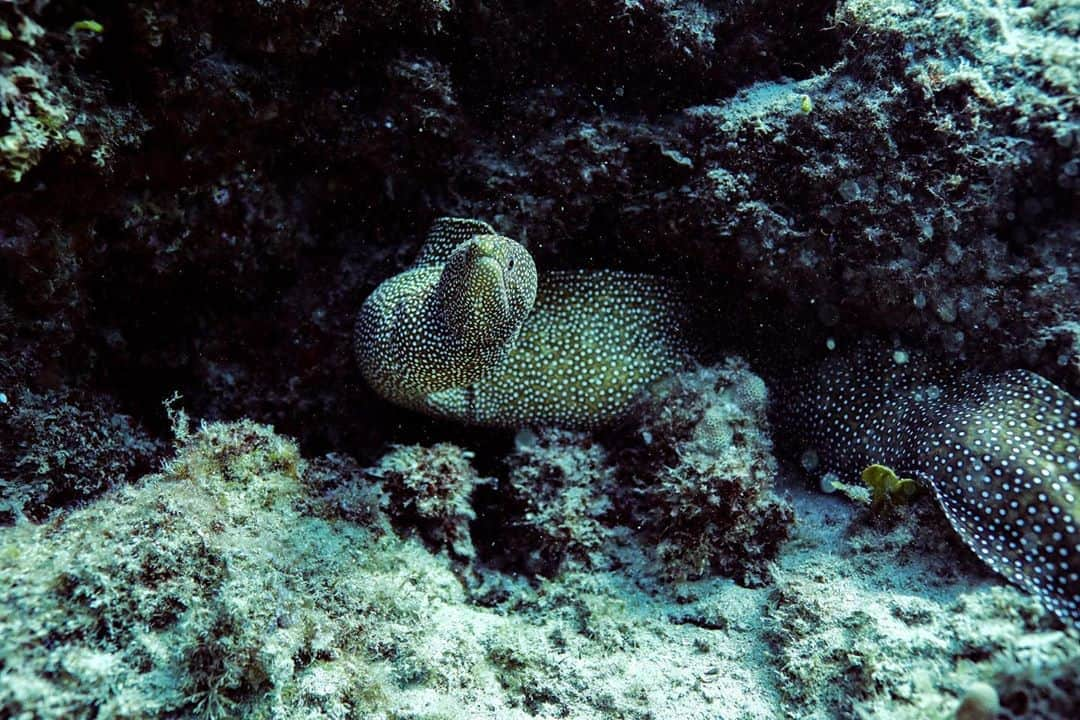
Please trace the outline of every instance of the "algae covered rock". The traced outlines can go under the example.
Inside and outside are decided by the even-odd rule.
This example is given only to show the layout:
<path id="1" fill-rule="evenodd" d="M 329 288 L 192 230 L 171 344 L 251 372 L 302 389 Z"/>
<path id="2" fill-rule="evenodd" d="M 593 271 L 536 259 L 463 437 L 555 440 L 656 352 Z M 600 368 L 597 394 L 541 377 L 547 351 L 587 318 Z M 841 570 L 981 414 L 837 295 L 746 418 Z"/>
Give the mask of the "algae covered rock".
<path id="1" fill-rule="evenodd" d="M 449 443 L 439 443 L 430 447 L 416 446 L 398 446 L 382 457 L 377 464 L 366 471 L 367 476 L 378 480 L 388 496 L 388 512 L 401 528 L 416 528 L 424 538 L 437 547 L 445 547 L 460 559 L 471 560 L 475 555 L 469 524 L 476 517 L 472 505 L 472 496 L 477 486 L 492 481 L 478 476 L 471 464 L 472 453 Z"/>
<path id="2" fill-rule="evenodd" d="M 875 525 L 834 496 L 801 492 L 792 468 L 775 461 L 763 407 L 770 392 L 733 354 L 789 372 L 818 347 L 879 332 L 988 373 L 1023 366 L 1075 394 L 1080 385 L 1076 193 L 1080 186 L 1076 0 L 806 0 L 511 3 L 371 0 L 96 3 L 18 0 L 0 6 L 0 717 L 224 717 L 513 720 L 540 718 L 950 718 L 978 682 L 995 689 L 1003 717 L 1078 717 L 1076 633 L 982 567 L 927 496 Z M 533 427 L 522 436 L 424 418 L 392 406 L 360 380 L 352 341 L 357 308 L 382 281 L 410 269 L 433 217 L 485 217 L 568 289 L 540 300 L 571 318 L 525 338 L 562 356 L 531 376 L 510 366 L 486 425 Z M 673 369 L 654 342 L 635 342 L 615 325 L 645 305 L 677 319 L 699 308 L 717 348 L 639 407 L 618 396 L 619 421 L 591 434 L 545 425 L 591 427 L 604 393 L 589 394 L 582 349 Z M 160 401 L 178 390 L 206 426 L 180 435 L 176 457 L 153 476 L 169 436 Z M 964 512 L 1010 512 L 1011 491 L 996 485 Z M 1045 524 L 1036 534 L 1042 555 L 1063 549 Z M 586 329 L 593 342 L 558 343 Z"/>
<path id="3" fill-rule="evenodd" d="M 95 57 L 99 58 L 106 27 L 94 20 L 78 20 L 59 27 L 42 16 L 45 3 L 12 2 L 0 7 L 0 176 L 0 187 L 16 186 L 46 158 L 61 156 L 85 170 L 107 173 L 106 167 L 118 148 L 131 146 L 146 128 L 138 112 L 129 104 L 108 100 L 107 85 L 98 77 L 94 77 Z"/>
<path id="4" fill-rule="evenodd" d="M 500 497 L 500 504 L 512 519 L 499 533 L 506 537 L 499 550 L 490 560 L 498 567 L 505 565 L 520 567 L 529 573 L 547 576 L 571 569 L 611 567 L 620 539 L 620 529 L 613 519 L 614 501 L 621 493 L 615 468 L 604 445 L 586 432 L 544 428 L 519 432 L 515 439 L 515 451 L 507 459 L 509 473 Z"/>
<path id="5" fill-rule="evenodd" d="M 768 395 L 765 383 L 740 359 L 734 357 L 723 364 L 678 374 L 666 383 L 653 398 L 646 399 L 645 417 L 638 431 L 644 444 L 619 455 L 620 477 L 632 483 L 640 505 L 636 505 L 667 574 L 677 578 L 696 578 L 715 571 L 752 585 L 766 581 L 768 562 L 775 557 L 795 518 L 791 506 L 773 491 L 777 470 L 766 412 Z"/>
<path id="6" fill-rule="evenodd" d="M 252 422 L 231 424 L 210 424 L 182 438 L 177 454 L 162 471 L 47 525 L 9 528 L 0 537 L 0 709 L 15 717 L 58 718 L 88 717 L 101 713 L 117 717 L 145 717 L 177 714 L 190 717 L 285 716 L 302 706 L 338 717 L 345 707 L 368 707 L 382 695 L 379 676 L 356 657 L 342 657 L 342 650 L 366 637 L 345 616 L 356 613 L 362 602 L 347 578 L 368 535 L 351 527 L 336 535 L 323 520 L 303 519 L 295 507 L 302 496 L 303 463 L 293 443 Z M 334 590 L 313 578 L 330 578 L 341 572 Z"/>
<path id="7" fill-rule="evenodd" d="M 732 577 L 742 584 L 756 585 L 766 581 L 768 564 L 777 554 L 794 519 L 791 507 L 772 490 L 777 472 L 765 411 L 767 392 L 763 381 L 739 358 L 722 364 L 679 373 L 644 395 L 630 420 L 597 435 L 549 428 L 517 434 L 516 451 L 507 459 L 510 471 L 505 487 L 499 488 L 502 519 L 486 523 L 486 532 L 507 538 L 488 559 L 501 568 L 505 563 L 547 576 L 574 569 L 612 567 L 628 561 L 624 554 L 644 553 L 647 559 L 638 570 L 675 583 L 715 575 Z"/>
<path id="8" fill-rule="evenodd" d="M 163 445 L 153 439 L 133 417 L 120 412 L 105 396 L 82 399 L 60 391 L 37 393 L 25 389 L 0 401 L 0 525 L 25 519 L 44 520 L 53 510 L 83 503 L 109 489 L 145 473 L 162 453 Z"/>
<path id="9" fill-rule="evenodd" d="M 190 431 L 182 414 L 172 410 L 178 440 L 176 455 L 156 474 L 106 493 L 90 506 L 64 513 L 46 524 L 0 528 L 0 711 L 15 717 L 64 718 L 109 715 L 121 717 L 267 718 L 438 717 L 474 720 L 522 720 L 543 715 L 644 716 L 660 707 L 686 708 L 695 718 L 715 702 L 693 688 L 718 660 L 696 649 L 712 642 L 730 652 L 734 644 L 705 637 L 714 631 L 668 621 L 669 601 L 619 573 L 570 572 L 534 586 L 506 575 L 505 595 L 472 600 L 445 554 L 433 555 L 418 542 L 396 538 L 382 512 L 400 515 L 443 470 L 468 478 L 464 453 L 446 448 L 403 448 L 382 465 L 402 471 L 416 459 L 445 455 L 464 464 L 431 464 L 424 483 L 382 478 L 391 489 L 385 492 L 356 462 L 339 455 L 303 461 L 294 442 L 252 422 L 208 423 Z M 734 681 L 754 697 L 752 718 L 768 717 L 751 676 Z"/>
<path id="10" fill-rule="evenodd" d="M 1033 597 L 997 582 L 953 532 L 928 493 L 899 510 L 888 528 L 867 510 L 811 489 L 814 502 L 795 501 L 801 512 L 789 549 L 778 561 L 762 610 L 764 637 L 770 645 L 769 662 L 788 682 L 779 686 L 784 713 L 795 717 L 820 718 L 854 715 L 883 720 L 922 720 L 928 717 L 952 718 L 973 685 L 988 684 L 1001 700 L 1001 717 L 1071 718 L 1077 709 L 1077 695 L 1068 693 L 1078 680 L 1080 649 L 1075 633 L 1061 630 L 1061 622 Z"/>

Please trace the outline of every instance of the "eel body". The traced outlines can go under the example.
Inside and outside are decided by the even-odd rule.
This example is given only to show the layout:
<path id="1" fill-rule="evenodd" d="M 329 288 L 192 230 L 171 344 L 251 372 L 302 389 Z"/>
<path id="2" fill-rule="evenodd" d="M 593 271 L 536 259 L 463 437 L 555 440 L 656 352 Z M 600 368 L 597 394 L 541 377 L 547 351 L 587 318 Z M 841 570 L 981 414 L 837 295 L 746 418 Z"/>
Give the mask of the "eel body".
<path id="1" fill-rule="evenodd" d="M 481 426 L 513 428 L 544 424 L 587 429 L 610 422 L 625 413 L 641 390 L 685 365 L 688 357 L 680 320 L 683 307 L 669 283 L 654 276 L 615 271 L 567 271 L 538 275 L 527 250 L 480 221 L 443 217 L 435 223 L 413 267 L 383 282 L 362 306 L 356 330 L 356 352 L 360 368 L 371 386 L 389 401 L 430 415 Z M 491 273 L 485 275 L 472 266 L 487 262 Z M 489 253 L 475 248 L 478 243 L 493 248 Z M 451 322 L 452 317 L 471 318 L 469 322 Z"/>
<path id="2" fill-rule="evenodd" d="M 914 353 L 898 351 L 867 343 L 831 359 L 795 380 L 775 415 L 801 446 L 805 467 L 819 474 L 853 482 L 868 465 L 884 464 L 932 489 L 949 522 L 968 546 L 991 568 L 1037 597 L 1041 603 L 1067 622 L 1080 626 L 1080 401 L 1035 373 L 1019 370 L 990 374 L 961 370 Z"/>

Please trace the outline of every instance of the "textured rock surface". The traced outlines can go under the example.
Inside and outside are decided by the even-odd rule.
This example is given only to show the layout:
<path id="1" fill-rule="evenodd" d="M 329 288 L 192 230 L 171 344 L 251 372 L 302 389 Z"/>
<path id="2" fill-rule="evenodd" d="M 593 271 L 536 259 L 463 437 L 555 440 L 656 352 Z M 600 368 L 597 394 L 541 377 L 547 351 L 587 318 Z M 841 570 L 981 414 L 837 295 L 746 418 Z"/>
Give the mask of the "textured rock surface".
<path id="1" fill-rule="evenodd" d="M 787 317 L 802 321 L 781 333 L 783 345 L 875 330 L 897 332 L 974 364 L 1029 367 L 1074 391 L 1080 386 L 1074 218 L 1067 213 L 1077 189 L 1076 22 L 1070 3 L 893 2 L 595 2 L 518 7 L 418 1 L 406 3 L 153 3 L 102 7 L 88 16 L 56 2 L 5 5 L 4 137 L 40 129 L 43 137 L 0 152 L 8 176 L 0 192 L 0 268 L 15 281 L 0 288 L 0 375 L 6 384 L 91 383 L 163 431 L 159 402 L 177 388 L 202 415 L 259 417 L 297 434 L 313 448 L 378 444 L 386 432 L 356 419 L 354 409 L 376 401 L 354 381 L 348 326 L 359 301 L 382 279 L 406 267 L 432 217 L 447 213 L 482 217 L 529 246 L 540 267 L 619 267 L 669 273 L 710 311 L 718 337 Z M 71 28 L 86 18 L 101 23 L 102 33 Z"/>
<path id="2" fill-rule="evenodd" d="M 524 720 L 540 717 L 647 718 L 829 718 L 853 714 L 878 720 L 948 717 L 974 681 L 996 686 L 1007 717 L 1075 718 L 1080 646 L 1028 597 L 978 576 L 981 566 L 943 527 L 932 502 L 915 504 L 888 533 L 868 523 L 859 510 L 830 496 L 793 492 L 800 516 L 789 551 L 776 558 L 772 585 L 746 588 L 719 576 L 670 584 L 649 573 L 651 542 L 603 542 L 607 568 L 570 563 L 558 576 L 529 583 L 518 576 L 459 564 L 393 533 L 387 511 L 404 521 L 412 494 L 434 548 L 455 539 L 440 532 L 459 526 L 476 473 L 454 445 L 396 449 L 367 471 L 338 453 L 304 461 L 293 442 L 251 422 L 209 423 L 192 432 L 183 414 L 173 411 L 178 449 L 162 470 L 49 522 L 0 529 L 0 713 L 46 720 L 107 714 L 144 717 L 435 717 L 450 720 Z M 570 458 L 554 472 L 537 459 L 543 448 L 523 451 L 540 476 L 513 470 L 508 477 L 522 483 L 594 478 L 601 460 L 595 451 Z M 604 518 L 605 508 L 574 503 L 589 488 L 580 484 L 562 496 L 564 519 Z M 568 555 L 599 549 L 585 521 L 575 525 Z M 554 513 L 535 519 L 549 530 Z"/>
<path id="3" fill-rule="evenodd" d="M 0 454 L 0 525 L 28 519 L 43 520 L 56 509 L 79 504 L 150 470 L 164 451 L 164 445 L 153 440 L 142 426 L 131 417 L 117 411 L 114 403 L 103 397 L 79 398 L 56 391 L 37 394 L 25 390 L 15 397 L 4 396 L 0 405 Z"/>
<path id="4" fill-rule="evenodd" d="M 617 568 L 630 548 L 643 547 L 649 563 L 637 572 L 674 583 L 721 574 L 747 586 L 762 585 L 795 519 L 790 505 L 773 490 L 777 469 L 765 411 L 767 399 L 764 383 L 738 358 L 721 365 L 680 372 L 643 400 L 636 416 L 598 437 L 551 428 L 518 433 L 516 452 L 508 457 L 508 482 L 485 502 L 493 507 L 480 532 L 493 538 L 491 551 L 482 554 L 492 565 L 550 577 L 569 570 Z"/>
<path id="5" fill-rule="evenodd" d="M 753 394 L 729 407 L 731 379 L 721 370 L 684 399 L 685 423 L 622 427 L 612 436 L 542 435 L 535 450 L 514 452 L 505 437 L 417 421 L 362 386 L 351 355 L 352 324 L 362 298 L 411 263 L 431 219 L 444 214 L 482 218 L 528 247 L 541 271 L 613 269 L 667 275 L 709 319 L 705 339 L 758 365 L 873 331 L 984 369 L 1031 368 L 1075 394 L 1080 387 L 1076 221 L 1079 25 L 1073 0 L 729 0 L 596 0 L 534 4 L 405 0 L 82 3 L 22 0 L 0 4 L 0 442 L 7 521 L 57 510 L 44 524 L 0 528 L 0 713 L 228 714 L 235 708 L 338 718 L 365 709 L 408 717 L 828 717 L 947 718 L 975 681 L 993 685 L 1008 716 L 1077 717 L 1077 641 L 1028 597 L 988 576 L 926 500 L 905 511 L 891 532 L 837 500 L 791 489 L 798 525 L 765 485 L 777 471 Z M 163 474 L 132 486 L 120 481 L 154 460 L 168 424 L 160 403 L 178 390 L 197 417 L 264 421 L 297 438 L 311 462 L 305 474 L 293 445 L 250 423 L 217 425 L 181 441 L 181 455 Z M 440 453 L 470 461 L 375 481 L 388 442 L 413 448 L 421 463 Z M 561 444 L 562 466 L 551 462 L 543 444 Z M 415 531 L 429 546 L 395 537 Z"/>

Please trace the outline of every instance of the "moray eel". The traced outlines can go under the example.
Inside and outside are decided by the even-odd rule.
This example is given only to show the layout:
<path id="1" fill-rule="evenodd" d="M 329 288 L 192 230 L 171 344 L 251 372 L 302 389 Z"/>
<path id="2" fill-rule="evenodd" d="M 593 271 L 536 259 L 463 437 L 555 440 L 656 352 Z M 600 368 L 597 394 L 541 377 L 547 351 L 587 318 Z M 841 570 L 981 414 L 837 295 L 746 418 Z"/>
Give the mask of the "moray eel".
<path id="1" fill-rule="evenodd" d="M 794 393 L 780 401 L 777 418 L 801 448 L 804 467 L 825 477 L 831 472 L 845 480 L 856 479 L 864 468 L 875 463 L 887 465 L 931 488 L 950 523 L 968 546 L 992 569 L 1028 591 L 1067 623 L 1080 626 L 1080 402 L 1042 377 L 1023 370 L 994 374 L 963 372 L 917 354 L 887 349 L 867 343 L 827 360 L 823 365 L 788 382 Z"/>
<path id="2" fill-rule="evenodd" d="M 482 426 L 512 428 L 541 424 L 585 429 L 609 423 L 627 412 L 639 392 L 687 364 L 688 354 L 680 324 L 686 309 L 669 283 L 648 275 L 611 271 L 550 272 L 538 277 L 531 256 L 519 243 L 497 234 L 487 223 L 459 218 L 441 218 L 435 222 L 412 268 L 383 282 L 363 304 L 356 324 L 355 349 L 362 375 L 379 394 L 394 403 L 436 417 Z"/>

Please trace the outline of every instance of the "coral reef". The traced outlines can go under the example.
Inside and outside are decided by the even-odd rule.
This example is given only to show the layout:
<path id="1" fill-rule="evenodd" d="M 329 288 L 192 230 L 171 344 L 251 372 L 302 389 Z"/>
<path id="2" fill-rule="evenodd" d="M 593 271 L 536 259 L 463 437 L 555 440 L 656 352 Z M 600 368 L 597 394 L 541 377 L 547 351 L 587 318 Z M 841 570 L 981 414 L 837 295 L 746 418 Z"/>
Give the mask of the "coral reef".
<path id="1" fill-rule="evenodd" d="M 119 716 L 147 716 L 173 712 L 195 717 L 216 718 L 264 707 L 263 713 L 310 694 L 319 685 L 336 688 L 324 696 L 327 703 L 362 703 L 378 689 L 359 666 L 335 666 L 332 656 L 333 618 L 305 604 L 325 594 L 312 592 L 292 571 L 310 551 L 320 528 L 314 524 L 305 538 L 289 531 L 283 522 L 296 516 L 290 507 L 298 492 L 301 463 L 295 445 L 252 423 L 211 425 L 189 436 L 181 426 L 182 447 L 162 474 L 121 490 L 119 495 L 48 526 L 14 528 L 2 537 L 2 550 L 0 708 L 13 717 L 88 717 L 98 712 Z M 347 559 L 325 555 L 320 562 L 341 563 Z M 285 681 L 295 690 L 281 694 Z"/>
<path id="2" fill-rule="evenodd" d="M 506 517 L 487 530 L 488 534 L 505 538 L 498 552 L 485 559 L 495 568 L 513 567 L 533 575 L 554 576 L 560 572 L 610 568 L 621 541 L 626 542 L 626 528 L 621 529 L 613 522 L 613 500 L 624 490 L 619 486 L 616 470 L 605 447 L 586 432 L 544 428 L 537 431 L 525 430 L 517 434 L 515 452 L 507 457 L 508 476 L 497 503 Z"/>
<path id="3" fill-rule="evenodd" d="M 82 403 L 67 394 L 56 391 L 37 393 L 24 389 L 9 396 L 5 393 L 0 406 L 0 525 L 26 519 L 43 520 L 55 509 L 82 503 L 108 489 L 144 474 L 163 450 L 132 417 L 119 412 L 107 398 L 94 398 Z"/>
<path id="4" fill-rule="evenodd" d="M 395 686 L 462 684 L 456 669 L 435 645 L 463 643 L 452 607 L 462 602 L 450 572 L 413 545 L 404 544 L 374 527 L 339 518 L 341 496 L 321 492 L 328 474 L 341 486 L 349 482 L 348 463 L 339 457 L 319 459 L 307 471 L 294 443 L 254 423 L 208 424 L 191 433 L 183 413 L 173 412 L 179 437 L 177 453 L 162 471 L 51 523 L 8 528 L 0 538 L 0 714 L 13 717 L 76 718 L 105 715 L 129 717 L 356 717 L 398 706 L 402 718 L 407 698 L 389 695 Z M 435 635 L 422 619 L 441 609 L 452 615 Z M 418 588 L 410 589 L 418 564 L 430 563 Z M 462 717 L 463 700 L 444 716 Z"/>
<path id="5" fill-rule="evenodd" d="M 1080 387 L 1071 215 L 1076 179 L 1075 27 L 1068 2 L 940 2 L 933 12 L 914 2 L 598 3 L 533 7 L 361 0 L 307 6 L 289 2 L 241 3 L 233 7 L 156 0 L 139 6 L 111 5 L 86 16 L 56 2 L 6 4 L 4 134 L 26 134 L 37 123 L 56 128 L 0 158 L 22 178 L 0 190 L 0 266 L 14 282 L 0 290 L 0 340 L 23 380 L 47 373 L 65 384 L 93 383 L 147 423 L 174 389 L 203 417 L 256 417 L 294 434 L 319 451 L 357 445 L 372 449 L 387 439 L 384 425 L 357 418 L 354 409 L 374 400 L 355 378 L 349 340 L 356 308 L 378 283 L 408 266 L 431 219 L 446 212 L 484 218 L 530 248 L 539 266 L 550 269 L 586 266 L 672 274 L 711 320 L 710 336 L 735 337 L 779 317 L 801 321 L 756 353 L 877 329 L 904 333 L 923 344 L 990 367 L 1027 366 L 1072 391 Z"/>
<path id="6" fill-rule="evenodd" d="M 471 502 L 476 487 L 491 480 L 477 475 L 470 463 L 473 454 L 449 443 L 439 443 L 429 448 L 418 446 L 399 446 L 381 458 L 377 464 L 366 471 L 367 475 L 378 480 L 388 497 L 387 512 L 401 528 L 414 528 L 435 547 L 445 547 L 462 560 L 472 560 L 475 555 L 469 524 L 475 517 Z"/>
<path id="7" fill-rule="evenodd" d="M 803 523 L 794 527 L 797 551 L 776 557 L 777 584 L 752 589 L 716 577 L 677 583 L 649 581 L 649 532 L 638 543 L 612 532 L 601 549 L 617 560 L 600 569 L 568 561 L 553 578 L 529 584 L 487 568 L 485 582 L 466 592 L 449 556 L 395 535 L 385 512 L 408 512 L 408 503 L 381 488 L 454 484 L 477 475 L 453 447 L 396 448 L 374 468 L 399 468 L 379 481 L 349 457 L 337 453 L 304 462 L 294 443 L 253 422 L 203 424 L 193 432 L 182 412 L 170 410 L 178 438 L 176 455 L 159 474 L 116 488 L 91 504 L 46 522 L 0 529 L 0 714 L 48 719 L 112 715 L 148 717 L 424 717 L 521 720 L 545 716 L 612 717 L 673 716 L 704 720 L 729 711 L 746 718 L 827 717 L 850 710 L 871 718 L 945 717 L 975 680 L 992 684 L 1006 712 L 1058 719 L 1074 715 L 1077 646 L 1032 599 L 969 574 L 980 566 L 951 540 L 947 525 L 928 501 L 904 508 L 904 523 L 885 537 L 831 497 L 795 492 Z M 565 499 L 566 516 L 580 512 L 567 556 L 596 550 L 585 530 L 607 520 L 607 510 Z M 562 465 L 567 476 L 595 478 L 605 459 L 595 447 Z M 721 379 L 751 379 L 736 362 L 707 372 L 695 389 L 740 387 Z M 581 438 L 569 433 L 524 440 L 519 453 L 543 461 L 545 443 L 581 444 Z M 763 402 L 751 380 L 747 399 L 744 411 Z M 798 680 L 777 689 L 773 667 Z M 433 504 L 452 521 L 446 495 Z M 553 511 L 537 527 L 556 527 Z M 511 477 L 527 482 L 523 462 Z"/>
<path id="8" fill-rule="evenodd" d="M 774 458 L 769 433 L 786 448 L 806 429 L 766 422 L 764 385 L 734 355 L 747 358 L 781 400 L 810 357 L 873 333 L 990 376 L 1025 367 L 1077 395 L 1080 353 L 1076 196 L 1080 183 L 1080 25 L 1073 0 L 596 0 L 525 3 L 370 0 L 104 3 L 0 2 L 0 684 L 0 717 L 530 718 L 950 718 L 983 683 L 997 693 L 1001 717 L 1076 718 L 1076 632 L 983 568 L 927 493 L 881 513 L 800 487 L 802 478 Z M 650 292 L 702 317 L 703 368 L 680 374 L 611 428 L 589 433 L 538 427 L 517 436 L 423 418 L 384 401 L 357 373 L 352 342 L 357 309 L 380 283 L 412 267 L 433 218 L 481 217 L 526 248 L 549 279 L 662 277 Z M 160 403 L 178 391 L 204 427 L 180 433 L 177 458 L 151 477 L 171 429 Z M 505 403 L 520 408 L 516 370 Z M 545 381 L 545 406 L 566 389 Z M 526 410 L 524 420 L 567 420 Z"/>

